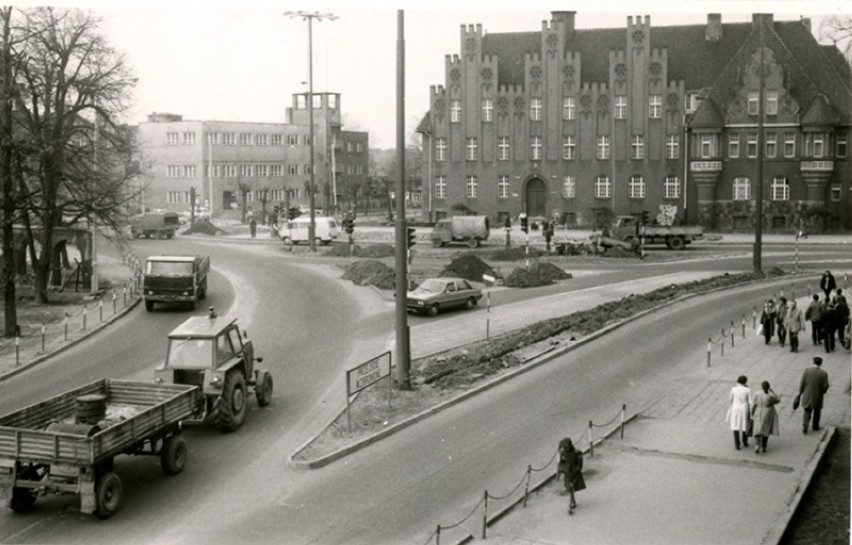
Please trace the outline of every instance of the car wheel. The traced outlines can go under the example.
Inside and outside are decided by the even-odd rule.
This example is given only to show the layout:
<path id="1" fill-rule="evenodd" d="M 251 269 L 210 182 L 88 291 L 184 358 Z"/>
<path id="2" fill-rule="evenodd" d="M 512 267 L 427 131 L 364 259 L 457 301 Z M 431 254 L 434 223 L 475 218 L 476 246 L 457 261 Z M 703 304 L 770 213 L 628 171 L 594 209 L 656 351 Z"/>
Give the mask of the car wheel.
<path id="1" fill-rule="evenodd" d="M 439 311 L 439 305 L 436 303 L 429 306 L 427 312 L 429 316 L 433 317 L 438 315 Z"/>
<path id="2" fill-rule="evenodd" d="M 477 302 L 475 298 L 471 297 L 465 302 L 465 307 L 468 311 L 469 310 L 473 309 L 477 304 Z"/>

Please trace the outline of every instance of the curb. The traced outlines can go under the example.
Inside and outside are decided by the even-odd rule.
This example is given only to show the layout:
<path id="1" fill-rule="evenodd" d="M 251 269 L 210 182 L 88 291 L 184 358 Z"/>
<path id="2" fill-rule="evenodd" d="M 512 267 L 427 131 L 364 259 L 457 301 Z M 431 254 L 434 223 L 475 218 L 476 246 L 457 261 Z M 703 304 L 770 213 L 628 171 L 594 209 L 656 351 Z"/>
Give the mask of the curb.
<path id="1" fill-rule="evenodd" d="M 449 400 L 434 406 L 346 447 L 312 460 L 297 460 L 293 458 L 319 436 L 317 434 L 301 445 L 295 452 L 288 457 L 287 466 L 299 469 L 315 469 L 320 468 L 389 436 L 443 410 L 447 409 L 480 393 L 486 391 L 551 360 L 566 354 L 619 328 L 652 313 L 691 298 L 762 282 L 773 283 L 789 280 L 789 277 L 799 277 L 804 275 L 798 273 L 778 278 L 751 280 L 730 286 L 715 288 L 697 293 L 687 294 L 642 311 L 621 321 L 609 325 L 567 346 L 560 347 L 535 357 L 523 366 L 508 372 L 490 381 L 465 392 Z M 332 421 L 338 419 L 339 413 Z"/>
<path id="2" fill-rule="evenodd" d="M 7 380 L 56 355 L 78 344 L 82 341 L 88 339 L 114 322 L 136 307 L 141 300 L 141 297 L 137 297 L 120 311 L 112 315 L 110 319 L 100 323 L 85 334 L 69 341 L 60 347 L 52 351 L 44 353 L 27 363 L 0 375 L 0 382 Z"/>

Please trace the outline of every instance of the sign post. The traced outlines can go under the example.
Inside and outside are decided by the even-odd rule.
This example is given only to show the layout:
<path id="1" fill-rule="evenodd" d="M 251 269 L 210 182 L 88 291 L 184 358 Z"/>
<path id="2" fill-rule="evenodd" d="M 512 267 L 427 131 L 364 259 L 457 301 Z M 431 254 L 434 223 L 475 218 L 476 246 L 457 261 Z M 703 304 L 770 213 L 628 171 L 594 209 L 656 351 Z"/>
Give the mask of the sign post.
<path id="1" fill-rule="evenodd" d="M 388 351 L 352 369 L 346 371 L 346 380 L 347 390 L 346 394 L 347 416 L 348 432 L 351 433 L 351 423 L 350 400 L 352 395 L 362 390 L 385 377 L 389 377 L 388 397 L 389 409 L 391 405 L 392 380 L 390 380 L 391 360 L 391 352 Z"/>

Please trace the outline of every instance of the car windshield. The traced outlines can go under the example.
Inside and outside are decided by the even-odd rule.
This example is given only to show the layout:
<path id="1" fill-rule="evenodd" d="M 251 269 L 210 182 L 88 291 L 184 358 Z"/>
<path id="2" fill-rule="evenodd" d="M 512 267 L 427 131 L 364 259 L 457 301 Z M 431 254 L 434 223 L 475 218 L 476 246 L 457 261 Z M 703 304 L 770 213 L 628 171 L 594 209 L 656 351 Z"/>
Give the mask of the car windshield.
<path id="1" fill-rule="evenodd" d="M 207 368 L 211 366 L 213 344 L 211 339 L 170 339 L 169 345 L 167 367 L 189 368 Z"/>
<path id="2" fill-rule="evenodd" d="M 431 293 L 442 293 L 445 287 L 445 283 L 434 279 L 428 279 L 418 286 L 417 291 Z"/>
<path id="3" fill-rule="evenodd" d="M 160 276 L 180 276 L 192 274 L 192 262 L 156 261 L 148 261 L 146 264 L 146 274 Z"/>

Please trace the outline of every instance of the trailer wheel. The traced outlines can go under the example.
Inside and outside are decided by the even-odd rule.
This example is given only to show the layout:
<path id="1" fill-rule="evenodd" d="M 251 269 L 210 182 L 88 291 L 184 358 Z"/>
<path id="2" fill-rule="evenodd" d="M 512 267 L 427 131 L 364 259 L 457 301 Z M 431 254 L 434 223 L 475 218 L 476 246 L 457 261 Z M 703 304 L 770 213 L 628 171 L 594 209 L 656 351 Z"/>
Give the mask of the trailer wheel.
<path id="1" fill-rule="evenodd" d="M 216 424 L 221 430 L 229 432 L 237 430 L 243 423 L 246 415 L 246 386 L 244 377 L 238 370 L 231 370 L 226 375 L 223 387 L 223 392 L 219 399 L 216 420 Z"/>
<path id="2" fill-rule="evenodd" d="M 161 467 L 166 475 L 176 475 L 182 472 L 186 464 L 188 455 L 186 442 L 181 435 L 171 435 L 164 439 L 160 455 L 161 459 Z"/>
<path id="3" fill-rule="evenodd" d="M 25 512 L 31 510 L 35 503 L 37 495 L 33 489 L 18 487 L 13 487 L 9 502 L 9 507 L 16 512 Z M 29 468 L 21 472 L 20 477 L 27 480 L 33 480 L 38 478 L 38 474 L 34 468 Z"/>
<path id="4" fill-rule="evenodd" d="M 675 250 L 681 250 L 685 248 L 685 242 L 683 238 L 678 236 L 672 236 L 667 241 L 667 245 L 670 249 Z"/>
<path id="5" fill-rule="evenodd" d="M 95 490 L 97 504 L 96 511 L 96 515 L 102 519 L 109 518 L 117 512 L 120 504 L 123 488 L 121 480 L 118 475 L 112 472 L 107 472 L 99 477 Z"/>
<path id="6" fill-rule="evenodd" d="M 468 241 L 468 246 L 471 248 L 477 248 L 479 245 L 479 240 L 473 237 L 471 237 Z"/>
<path id="7" fill-rule="evenodd" d="M 264 407 L 268 406 L 271 402 L 273 391 L 273 380 L 271 375 L 267 370 L 258 371 L 257 383 L 255 393 L 258 405 Z"/>

